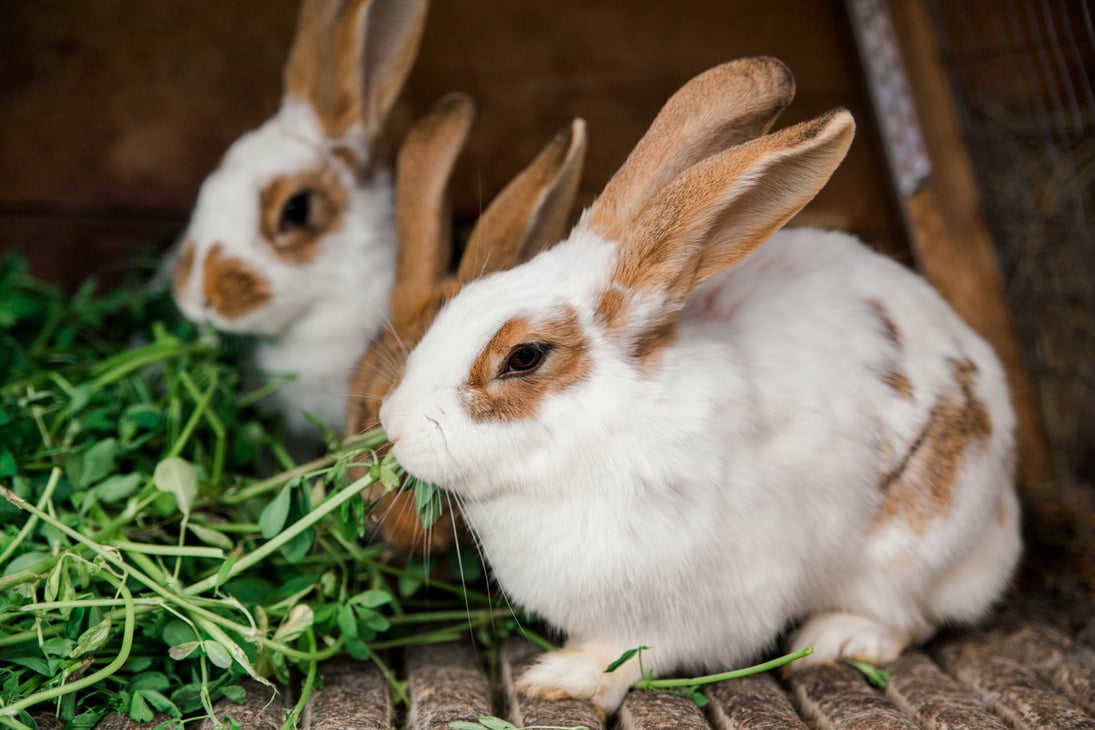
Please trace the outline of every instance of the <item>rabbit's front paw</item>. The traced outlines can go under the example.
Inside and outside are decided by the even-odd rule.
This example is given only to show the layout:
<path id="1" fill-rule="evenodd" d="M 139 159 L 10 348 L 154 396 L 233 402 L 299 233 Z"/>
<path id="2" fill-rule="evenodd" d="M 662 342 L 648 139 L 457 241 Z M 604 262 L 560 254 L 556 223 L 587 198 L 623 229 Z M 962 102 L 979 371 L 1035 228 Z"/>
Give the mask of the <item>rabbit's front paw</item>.
<path id="1" fill-rule="evenodd" d="M 813 653 L 795 664 L 809 665 L 851 658 L 875 664 L 883 664 L 896 658 L 910 642 L 908 636 L 871 618 L 850 613 L 835 612 L 815 615 L 799 629 L 791 648 L 796 651 L 808 647 L 813 648 Z M 795 665 L 788 665 L 793 671 Z"/>
<path id="2" fill-rule="evenodd" d="M 604 669 L 616 656 L 604 658 L 608 653 L 587 649 L 569 648 L 543 655 L 519 677 L 516 683 L 517 688 L 522 694 L 549 699 L 577 698 L 592 701 L 602 712 L 611 713 L 619 706 L 632 683 L 638 679 L 637 664 L 634 669 L 626 664 L 607 674 Z"/>

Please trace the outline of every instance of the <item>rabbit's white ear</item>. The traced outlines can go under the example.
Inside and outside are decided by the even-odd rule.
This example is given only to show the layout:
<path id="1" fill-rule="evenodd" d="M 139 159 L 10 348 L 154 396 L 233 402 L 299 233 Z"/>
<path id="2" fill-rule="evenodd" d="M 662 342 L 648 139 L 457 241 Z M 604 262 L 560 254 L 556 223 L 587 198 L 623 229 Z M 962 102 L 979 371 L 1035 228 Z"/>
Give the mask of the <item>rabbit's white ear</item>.
<path id="1" fill-rule="evenodd" d="M 546 145 L 532 162 L 513 179 L 493 200 L 477 221 L 459 266 L 456 278 L 463 284 L 488 273 L 511 268 L 539 250 L 560 240 L 567 225 L 580 179 L 586 147 L 585 122 L 576 118 Z"/>
<path id="2" fill-rule="evenodd" d="M 610 240 L 618 240 L 621 232 L 633 223 L 643 206 L 679 173 L 715 153 L 765 134 L 781 111 L 791 102 L 795 89 L 793 77 L 785 65 L 773 57 L 756 57 L 735 60 L 710 69 L 690 80 L 667 101 L 646 133 L 591 207 L 588 219 L 591 228 Z"/>
<path id="3" fill-rule="evenodd" d="M 425 23 L 427 0 L 303 0 L 297 30 L 284 75 L 285 90 L 288 97 L 305 101 L 313 107 L 329 137 L 342 139 L 359 124 L 367 140 L 378 133 L 414 62 Z"/>
<path id="4" fill-rule="evenodd" d="M 851 114 L 842 108 L 822 116 L 718 153 L 684 171 L 649 202 L 620 238 L 620 253 L 613 279 L 616 288 L 653 296 L 660 304 L 664 315 L 673 316 L 693 289 L 713 275 L 737 263 L 755 250 L 818 193 L 844 158 L 856 129 Z"/>

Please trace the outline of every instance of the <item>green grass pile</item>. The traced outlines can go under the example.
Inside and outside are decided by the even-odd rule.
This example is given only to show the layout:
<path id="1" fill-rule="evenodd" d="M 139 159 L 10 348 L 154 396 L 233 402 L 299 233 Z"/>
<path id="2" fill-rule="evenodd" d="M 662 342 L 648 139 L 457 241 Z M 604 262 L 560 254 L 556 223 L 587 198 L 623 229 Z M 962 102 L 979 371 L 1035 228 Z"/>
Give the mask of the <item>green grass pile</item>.
<path id="1" fill-rule="evenodd" d="M 167 298 L 139 284 L 98 295 L 90 283 L 71 297 L 31 276 L 18 258 L 6 257 L 0 268 L 0 726 L 32 729 L 43 712 L 56 716 L 71 728 L 90 727 L 111 711 L 167 727 L 210 715 L 217 699 L 243 700 L 247 676 L 270 686 L 293 681 L 301 684 L 300 702 L 284 723 L 292 728 L 317 681 L 317 663 L 342 652 L 379 664 L 404 702 L 404 689 L 384 664 L 384 649 L 453 639 L 474 630 L 488 643 L 514 625 L 507 609 L 495 607 L 484 593 L 464 588 L 478 563 L 463 556 L 463 580 L 427 582 L 422 562 L 396 568 L 382 561 L 382 548 L 366 540 L 362 490 L 378 479 L 389 485 L 399 481 L 395 465 L 371 455 L 384 436 L 374 432 L 331 446 L 326 457 L 295 465 L 280 442 L 277 422 L 258 408 L 271 389 L 245 390 L 240 346 L 181 321 Z M 350 483 L 347 465 L 363 456 L 371 465 L 365 476 Z M 422 507 L 436 513 L 437 493 L 420 484 Z"/>

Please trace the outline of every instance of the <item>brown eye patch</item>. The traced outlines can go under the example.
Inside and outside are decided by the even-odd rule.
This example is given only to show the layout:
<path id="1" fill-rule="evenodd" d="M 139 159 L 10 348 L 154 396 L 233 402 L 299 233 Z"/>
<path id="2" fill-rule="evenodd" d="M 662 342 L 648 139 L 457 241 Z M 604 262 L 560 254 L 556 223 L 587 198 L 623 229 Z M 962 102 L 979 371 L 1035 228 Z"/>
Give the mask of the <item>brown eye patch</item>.
<path id="1" fill-rule="evenodd" d="M 175 262 L 173 274 L 173 285 L 176 292 L 181 293 L 184 289 L 190 277 L 193 267 L 195 251 L 193 240 L 185 239 L 180 248 L 179 254 Z"/>
<path id="2" fill-rule="evenodd" d="M 535 417 L 542 401 L 548 395 L 566 390 L 587 377 L 591 367 L 588 341 L 581 329 L 576 309 L 565 306 L 542 321 L 520 316 L 513 318 L 503 325 L 479 354 L 462 389 L 463 400 L 473 420 L 478 422 L 527 420 Z"/>
<path id="3" fill-rule="evenodd" d="M 213 309 L 226 319 L 234 319 L 244 315 L 265 304 L 272 298 L 267 281 L 244 262 L 234 258 L 222 257 L 221 252 L 222 248 L 221 244 L 214 244 L 203 262 L 203 293 L 206 300 Z"/>
<path id="4" fill-rule="evenodd" d="M 278 255 L 287 260 L 298 263 L 311 261 L 317 253 L 323 236 L 338 227 L 347 206 L 348 194 L 334 168 L 322 168 L 295 175 L 275 177 L 260 193 L 261 232 Z"/>

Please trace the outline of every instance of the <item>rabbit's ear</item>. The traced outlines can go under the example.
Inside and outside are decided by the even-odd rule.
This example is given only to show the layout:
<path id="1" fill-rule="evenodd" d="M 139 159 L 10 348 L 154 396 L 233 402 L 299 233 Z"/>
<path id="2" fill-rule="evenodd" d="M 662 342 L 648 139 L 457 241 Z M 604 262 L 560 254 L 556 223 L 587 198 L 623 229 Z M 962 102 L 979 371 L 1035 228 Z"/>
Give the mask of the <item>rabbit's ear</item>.
<path id="1" fill-rule="evenodd" d="M 689 81 L 668 100 L 625 162 L 608 183 L 589 211 L 589 224 L 594 231 L 611 240 L 618 240 L 622 231 L 632 224 L 646 203 L 681 172 L 713 154 L 765 134 L 780 113 L 792 100 L 795 89 L 793 77 L 785 65 L 772 57 L 755 57 L 735 60 L 710 69 Z"/>
<path id="2" fill-rule="evenodd" d="M 652 297 L 659 303 L 662 314 L 671 316 L 680 308 L 689 292 L 708 278 L 745 258 L 781 227 L 821 189 L 844 158 L 856 129 L 851 114 L 842 108 L 822 116 L 718 153 L 684 171 L 648 203 L 620 239 L 620 255 L 613 278 L 614 289 Z"/>
<path id="3" fill-rule="evenodd" d="M 303 0 L 297 30 L 284 74 L 286 96 L 307 102 L 315 111 L 329 137 L 341 140 L 359 124 L 367 141 L 378 133 L 415 59 L 426 17 L 427 0 Z"/>
<path id="4" fill-rule="evenodd" d="M 451 224 L 447 193 L 451 172 L 467 138 L 475 115 L 474 103 L 464 94 L 450 94 L 440 100 L 408 133 L 399 152 L 396 177 L 396 224 L 399 250 L 391 302 L 393 322 L 397 328 L 416 316 L 431 298 L 446 273 L 452 253 Z"/>
<path id="5" fill-rule="evenodd" d="M 458 269 L 457 278 L 462 284 L 492 272 L 510 268 L 543 248 L 560 240 L 565 232 L 581 175 L 586 146 L 585 123 L 576 118 L 569 126 L 559 132 L 526 168 L 513 179 L 495 198 L 481 215 L 472 232 Z"/>

